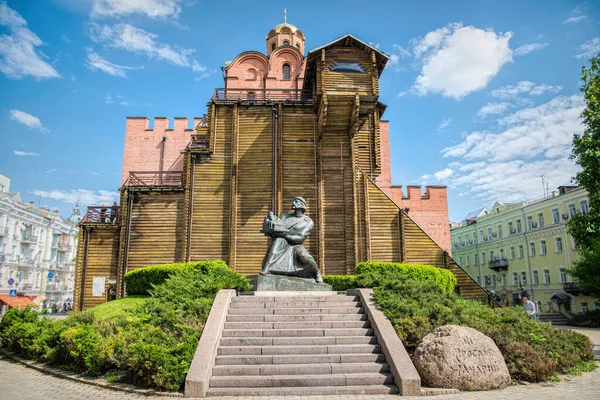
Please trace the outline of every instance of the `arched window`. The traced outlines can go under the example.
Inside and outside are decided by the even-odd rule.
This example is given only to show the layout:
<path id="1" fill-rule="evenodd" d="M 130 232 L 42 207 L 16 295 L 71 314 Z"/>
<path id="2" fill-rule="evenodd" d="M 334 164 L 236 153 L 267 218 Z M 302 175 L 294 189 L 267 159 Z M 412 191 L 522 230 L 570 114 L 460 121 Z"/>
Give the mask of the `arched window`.
<path id="1" fill-rule="evenodd" d="M 283 80 L 290 80 L 291 78 L 290 65 L 288 64 L 283 64 L 283 69 L 282 67 L 283 75 Z"/>
<path id="2" fill-rule="evenodd" d="M 274 42 L 271 47 L 271 49 L 273 52 L 276 48 L 276 44 Z"/>
<path id="3" fill-rule="evenodd" d="M 283 43 L 283 45 L 289 45 L 290 44 L 288 40 L 284 40 Z"/>
<path id="4" fill-rule="evenodd" d="M 296 46 L 298 49 L 299 51 L 300 49 L 300 44 L 298 43 L 297 42 Z"/>

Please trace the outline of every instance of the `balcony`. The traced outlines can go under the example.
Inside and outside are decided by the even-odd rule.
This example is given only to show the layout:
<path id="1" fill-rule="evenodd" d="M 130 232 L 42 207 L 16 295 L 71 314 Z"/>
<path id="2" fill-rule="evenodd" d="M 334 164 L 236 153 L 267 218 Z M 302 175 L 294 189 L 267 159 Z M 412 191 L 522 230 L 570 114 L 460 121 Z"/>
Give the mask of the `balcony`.
<path id="1" fill-rule="evenodd" d="M 108 206 L 104 205 L 102 206 L 88 206 L 87 212 L 85 216 L 83 217 L 82 222 L 91 222 L 98 223 L 115 224 L 119 222 L 119 206 Z"/>
<path id="2" fill-rule="evenodd" d="M 32 234 L 33 233 L 26 232 L 22 235 L 21 242 L 21 243 L 26 244 L 32 244 L 37 242 L 37 236 Z"/>
<path id="3" fill-rule="evenodd" d="M 182 171 L 131 171 L 128 178 L 124 184 L 127 187 L 140 187 L 163 186 L 182 186 Z"/>
<path id="4" fill-rule="evenodd" d="M 257 102 L 270 103 L 275 102 L 312 103 L 312 92 L 299 89 L 264 89 L 258 88 L 254 89 L 250 88 L 217 88 L 214 92 L 212 100 L 216 102 L 236 102 L 240 101 L 253 103 Z"/>
<path id="5" fill-rule="evenodd" d="M 577 296 L 580 294 L 585 295 L 590 294 L 586 291 L 582 290 L 580 286 L 577 283 L 573 282 L 565 282 L 563 285 L 563 289 L 565 292 L 575 296 Z"/>
<path id="6" fill-rule="evenodd" d="M 489 268 L 497 272 L 501 270 L 508 270 L 509 264 L 507 259 L 505 258 L 497 258 L 495 259 L 490 261 L 489 264 Z"/>
<path id="7" fill-rule="evenodd" d="M 208 150 L 209 148 L 209 135 L 207 134 L 193 134 L 195 135 L 191 135 L 191 141 L 189 145 L 189 148 L 193 150 Z"/>

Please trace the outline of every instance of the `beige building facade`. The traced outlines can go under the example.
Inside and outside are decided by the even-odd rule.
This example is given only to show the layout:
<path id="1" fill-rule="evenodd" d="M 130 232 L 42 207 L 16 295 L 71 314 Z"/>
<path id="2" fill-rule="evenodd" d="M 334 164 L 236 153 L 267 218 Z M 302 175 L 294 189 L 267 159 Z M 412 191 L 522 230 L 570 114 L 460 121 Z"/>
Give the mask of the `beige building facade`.
<path id="1" fill-rule="evenodd" d="M 574 313 L 578 313 L 600 308 L 600 301 L 581 292 L 577 284 L 573 283 L 569 273 L 579 254 L 572 236 L 568 234 L 566 225 L 569 219 L 577 213 L 586 213 L 590 210 L 587 192 L 582 188 L 563 186 L 549 196 L 522 203 L 508 203 L 496 202 L 491 209 L 466 219 L 451 230 L 452 254 L 461 267 L 487 289 L 498 294 L 504 303 L 510 305 L 519 304 L 519 295 L 523 288 L 532 299 L 540 306 L 541 312 L 556 311 L 560 310 Z"/>

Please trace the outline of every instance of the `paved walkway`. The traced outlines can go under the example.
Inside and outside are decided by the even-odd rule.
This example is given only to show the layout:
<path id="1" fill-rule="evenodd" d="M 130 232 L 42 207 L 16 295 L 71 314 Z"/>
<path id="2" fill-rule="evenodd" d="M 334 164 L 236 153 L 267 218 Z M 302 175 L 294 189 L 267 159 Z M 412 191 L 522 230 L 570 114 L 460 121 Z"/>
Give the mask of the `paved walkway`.
<path id="1" fill-rule="evenodd" d="M 40 399 L 49 400 L 62 400 L 101 399 L 112 400 L 123 399 L 174 400 L 174 397 L 146 396 L 105 389 L 94 386 L 55 377 L 24 366 L 0 355 L 0 400 L 36 400 Z M 504 400 L 508 398 L 525 399 L 563 400 L 571 399 L 584 400 L 597 400 L 600 396 L 600 369 L 580 376 L 574 376 L 557 383 L 551 382 L 540 384 L 518 385 L 495 391 L 479 392 L 464 392 L 457 394 L 421 397 L 404 397 L 408 399 L 443 399 Z M 363 395 L 345 396 L 300 396 L 286 397 L 285 400 L 386 400 L 399 399 L 391 395 L 381 396 L 369 396 Z M 589 336 L 593 341 L 598 359 L 600 355 L 600 329 L 579 328 L 575 329 Z M 281 397 L 220 397 L 219 400 L 253 400 L 260 399 L 279 400 Z"/>

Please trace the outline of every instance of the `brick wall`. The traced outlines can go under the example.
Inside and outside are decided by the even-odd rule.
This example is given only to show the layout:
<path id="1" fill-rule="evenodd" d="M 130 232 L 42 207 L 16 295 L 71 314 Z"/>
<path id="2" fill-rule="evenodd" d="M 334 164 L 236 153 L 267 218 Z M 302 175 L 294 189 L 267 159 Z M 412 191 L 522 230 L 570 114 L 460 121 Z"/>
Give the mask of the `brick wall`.
<path id="1" fill-rule="evenodd" d="M 169 128 L 169 118 L 155 117 L 153 129 L 149 129 L 149 119 L 145 117 L 127 117 L 121 185 L 127 180 L 130 171 L 157 171 L 161 170 L 160 161 L 161 148 L 164 144 L 163 171 L 174 171 L 182 169 L 181 150 L 187 146 L 191 139 L 190 135 L 196 132 L 192 129 L 200 122 L 201 118 L 194 118 L 193 127 L 189 127 L 188 118 L 174 118 L 173 128 Z"/>

